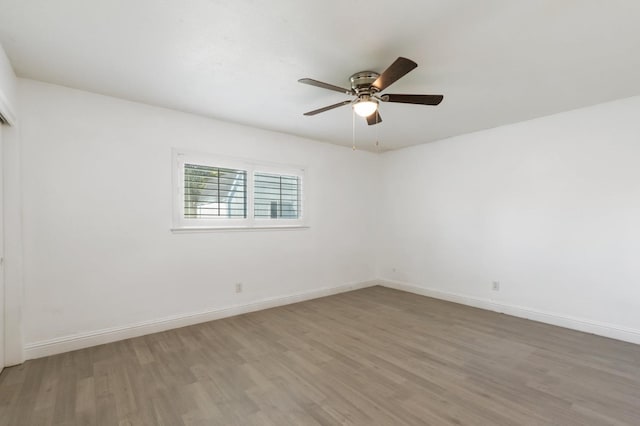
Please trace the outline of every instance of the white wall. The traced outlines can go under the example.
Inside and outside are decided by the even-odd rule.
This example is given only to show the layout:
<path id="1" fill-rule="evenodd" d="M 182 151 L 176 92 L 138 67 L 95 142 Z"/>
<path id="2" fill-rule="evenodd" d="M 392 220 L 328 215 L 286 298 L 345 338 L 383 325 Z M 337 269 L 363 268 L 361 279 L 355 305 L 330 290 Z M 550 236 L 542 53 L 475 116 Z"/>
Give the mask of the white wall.
<path id="1" fill-rule="evenodd" d="M 376 186 L 372 182 L 380 159 L 377 155 L 272 132 L 255 129 L 19 78 L 22 132 L 22 175 L 24 219 L 25 345 L 38 355 L 38 347 L 93 332 L 298 293 L 366 281 L 376 277 L 372 230 Z M 311 229 L 230 232 L 172 233 L 171 154 L 172 147 L 216 154 L 307 166 L 307 190 Z M 244 293 L 234 294 L 234 283 L 244 282 Z"/>
<path id="2" fill-rule="evenodd" d="M 124 336 L 120 331 L 166 319 L 170 319 L 299 293 L 316 294 L 326 288 L 364 282 L 379 277 L 400 288 L 640 342 L 640 263 L 636 261 L 640 248 L 640 125 L 636 121 L 640 98 L 632 98 L 378 155 L 227 123 L 28 80 L 19 80 L 21 131 L 21 185 L 24 228 L 25 342 L 30 357 L 100 342 L 90 335 L 113 332 L 105 341 Z M 260 160 L 308 166 L 310 230 L 188 233 L 171 234 L 171 147 Z M 234 282 L 244 282 L 245 293 L 234 294 Z M 490 290 L 494 279 L 501 282 L 500 292 Z"/>
<path id="3" fill-rule="evenodd" d="M 382 229 L 386 230 L 378 257 L 381 276 L 399 287 L 542 320 L 640 342 L 640 119 L 640 96 L 462 136 L 384 154 L 382 168 L 385 207 L 381 216 Z M 502 284 L 499 293 L 491 290 L 494 279 Z"/>

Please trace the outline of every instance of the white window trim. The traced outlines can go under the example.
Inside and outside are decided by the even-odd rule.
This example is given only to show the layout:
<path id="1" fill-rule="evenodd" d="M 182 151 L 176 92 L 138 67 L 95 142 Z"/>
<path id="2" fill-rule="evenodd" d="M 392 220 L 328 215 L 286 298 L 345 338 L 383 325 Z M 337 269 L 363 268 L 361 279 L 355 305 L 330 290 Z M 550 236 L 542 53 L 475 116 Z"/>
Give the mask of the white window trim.
<path id="1" fill-rule="evenodd" d="M 172 152 L 173 175 L 172 196 L 173 222 L 172 231 L 204 231 L 227 230 L 254 230 L 301 229 L 308 228 L 308 216 L 306 171 L 305 167 L 262 162 L 253 160 L 213 155 L 182 150 L 174 148 Z M 184 218 L 184 167 L 185 163 L 241 170 L 246 171 L 246 218 L 192 219 Z M 269 173 L 296 176 L 300 179 L 301 197 L 301 208 L 299 218 L 293 219 L 284 218 L 272 219 L 254 219 L 254 178 L 256 173 Z"/>

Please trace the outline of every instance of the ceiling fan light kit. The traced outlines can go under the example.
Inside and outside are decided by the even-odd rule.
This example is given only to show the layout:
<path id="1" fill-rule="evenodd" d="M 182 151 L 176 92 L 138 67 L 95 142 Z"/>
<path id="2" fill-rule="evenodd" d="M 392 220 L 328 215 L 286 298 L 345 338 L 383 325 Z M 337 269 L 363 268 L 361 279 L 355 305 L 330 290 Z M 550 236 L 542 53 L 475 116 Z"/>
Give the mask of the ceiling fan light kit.
<path id="1" fill-rule="evenodd" d="M 361 95 L 353 104 L 353 109 L 355 113 L 361 117 L 367 117 L 373 114 L 378 108 L 378 101 L 367 95 Z"/>
<path id="2" fill-rule="evenodd" d="M 399 57 L 381 74 L 371 71 L 363 71 L 353 74 L 349 79 L 351 88 L 348 89 L 308 78 L 297 80 L 301 83 L 339 92 L 356 97 L 352 100 L 348 100 L 315 110 L 303 114 L 307 116 L 312 116 L 342 106 L 350 104 L 356 114 L 367 119 L 368 125 L 375 125 L 382 121 L 379 111 L 379 102 L 385 102 L 430 105 L 438 105 L 443 99 L 442 95 L 385 94 L 379 94 L 392 84 L 418 66 L 415 62 L 407 58 Z"/>

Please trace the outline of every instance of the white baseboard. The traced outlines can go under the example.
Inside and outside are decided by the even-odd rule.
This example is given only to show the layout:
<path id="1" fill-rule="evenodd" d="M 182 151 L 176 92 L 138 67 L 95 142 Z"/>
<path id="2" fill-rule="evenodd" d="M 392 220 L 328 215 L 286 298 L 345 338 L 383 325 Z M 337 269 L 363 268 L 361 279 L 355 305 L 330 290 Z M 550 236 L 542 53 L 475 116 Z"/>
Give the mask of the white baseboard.
<path id="1" fill-rule="evenodd" d="M 373 280 L 333 287 L 329 287 L 277 297 L 268 298 L 242 305 L 238 305 L 179 315 L 117 327 L 104 329 L 31 343 L 25 346 L 25 359 L 32 359 L 71 351 L 168 330 L 247 313 L 309 300 L 377 285 L 492 311 L 611 338 L 640 345 L 640 330 L 604 323 L 502 303 L 486 299 L 447 292 L 406 283 L 386 280 Z"/>
<path id="2" fill-rule="evenodd" d="M 242 305 L 237 305 L 184 314 L 117 327 L 109 328 L 36 342 L 25 345 L 25 359 L 34 359 L 126 339 L 210 321 L 242 314 L 309 300 L 372 286 L 379 285 L 380 281 L 367 281 L 363 282 L 352 283 L 334 287 L 329 287 L 277 297 L 268 298 Z"/>
<path id="3" fill-rule="evenodd" d="M 390 288 L 425 296 L 488 310 L 522 318 L 606 337 L 631 343 L 640 344 L 640 330 L 629 328 L 622 326 L 594 321 L 561 314 L 546 312 L 534 309 L 502 303 L 487 299 L 452 293 L 407 283 L 385 280 L 379 280 L 377 284 Z"/>

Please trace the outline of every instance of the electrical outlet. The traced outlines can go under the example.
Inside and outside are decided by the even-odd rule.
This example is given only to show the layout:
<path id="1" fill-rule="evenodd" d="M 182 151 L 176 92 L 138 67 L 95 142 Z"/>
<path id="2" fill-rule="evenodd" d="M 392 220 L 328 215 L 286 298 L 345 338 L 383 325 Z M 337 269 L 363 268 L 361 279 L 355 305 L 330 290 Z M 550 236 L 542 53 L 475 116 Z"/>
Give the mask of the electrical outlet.
<path id="1" fill-rule="evenodd" d="M 492 290 L 495 291 L 499 291 L 500 289 L 500 285 L 499 281 L 493 281 L 492 284 Z"/>
<path id="2" fill-rule="evenodd" d="M 243 290 L 243 284 L 240 282 L 239 282 L 235 284 L 235 292 L 237 293 L 241 293 Z"/>

